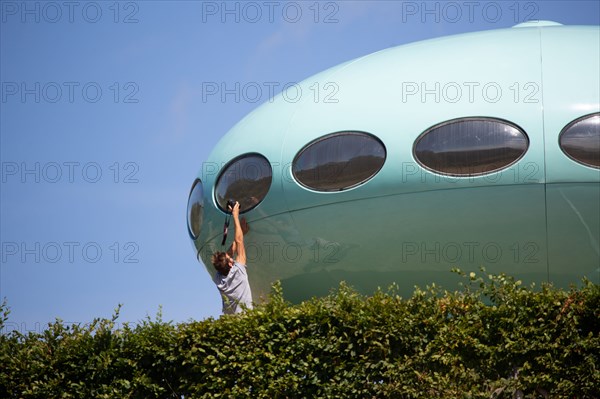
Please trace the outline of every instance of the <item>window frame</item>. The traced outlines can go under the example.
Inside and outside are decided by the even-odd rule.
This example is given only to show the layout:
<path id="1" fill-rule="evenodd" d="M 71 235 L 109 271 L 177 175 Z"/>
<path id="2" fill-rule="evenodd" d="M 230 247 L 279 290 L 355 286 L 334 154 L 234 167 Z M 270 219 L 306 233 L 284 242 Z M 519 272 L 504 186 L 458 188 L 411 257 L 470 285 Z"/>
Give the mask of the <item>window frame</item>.
<path id="1" fill-rule="evenodd" d="M 196 178 L 193 183 L 188 195 L 188 200 L 186 210 L 186 220 L 188 231 L 188 233 L 193 240 L 197 240 L 199 237 L 202 230 L 202 223 L 203 215 L 202 215 L 204 208 L 204 189 L 201 178 Z M 194 235 L 192 229 L 190 225 L 190 215 L 191 217 L 190 202 L 194 190 L 199 183 L 201 185 L 202 195 L 202 210 L 201 217 L 200 228 L 197 235 Z"/>
<path id="2" fill-rule="evenodd" d="M 232 165 L 241 160 L 252 156 L 256 156 L 263 159 L 269 167 L 270 177 L 269 187 L 267 189 L 263 197 L 255 204 L 251 207 L 244 210 L 240 209 L 240 214 L 247 213 L 255 208 L 264 201 L 271 188 L 273 180 L 273 169 L 271 164 L 267 157 L 257 152 L 249 152 L 238 155 L 225 164 L 221 169 L 217 177 L 213 186 L 213 193 L 212 197 L 216 207 L 220 210 L 225 213 L 229 213 L 229 211 L 222 208 L 218 200 L 217 195 L 217 188 L 222 178 L 225 173 Z"/>
<path id="3" fill-rule="evenodd" d="M 580 122 L 587 119 L 594 117 L 600 117 L 600 112 L 596 112 L 594 113 L 588 114 L 577 118 L 573 120 L 563 127 L 558 136 L 558 145 L 560 149 L 565 156 L 579 165 L 594 169 L 600 169 L 600 165 L 598 166 L 589 164 L 582 161 L 569 154 L 564 148 L 562 144 L 562 138 L 565 133 L 575 125 Z"/>
<path id="4" fill-rule="evenodd" d="M 423 131 L 414 141 L 412 151 L 413 158 L 419 166 L 435 174 L 460 178 L 465 178 L 489 175 L 506 169 L 512 166 L 521 160 L 527 153 L 530 147 L 531 141 L 526 131 L 515 123 L 501 118 L 493 117 L 471 116 L 469 117 L 460 117 L 444 121 L 431 126 Z M 422 138 L 429 134 L 434 130 L 439 129 L 447 125 L 459 123 L 466 121 L 475 121 L 496 122 L 510 126 L 520 132 L 526 141 L 526 147 L 520 155 L 509 163 L 495 169 L 483 172 L 463 174 L 451 173 L 435 169 L 423 163 L 417 155 L 417 147 Z"/>
<path id="5" fill-rule="evenodd" d="M 387 160 L 388 151 L 383 141 L 378 137 L 371 133 L 359 130 L 342 130 L 323 135 L 303 145 L 293 158 L 291 166 L 291 174 L 294 181 L 300 186 L 311 191 L 321 193 L 338 193 L 354 189 L 372 180 L 383 168 Z M 334 137 L 343 136 L 353 136 L 367 137 L 372 139 L 380 145 L 384 152 L 383 161 L 379 167 L 365 179 L 346 187 L 337 189 L 321 189 L 309 186 L 301 181 L 295 174 L 294 167 L 300 156 L 306 152 L 310 148 L 321 142 L 325 141 Z"/>

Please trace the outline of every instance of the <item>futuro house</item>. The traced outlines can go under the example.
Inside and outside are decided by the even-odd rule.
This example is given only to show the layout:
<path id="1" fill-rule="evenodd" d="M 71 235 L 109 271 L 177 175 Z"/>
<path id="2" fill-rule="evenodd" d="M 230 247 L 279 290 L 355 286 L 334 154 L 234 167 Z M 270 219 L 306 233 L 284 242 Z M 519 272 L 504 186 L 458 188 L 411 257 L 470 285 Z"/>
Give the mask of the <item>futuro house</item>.
<path id="1" fill-rule="evenodd" d="M 366 294 L 395 283 L 408 295 L 416 285 L 435 283 L 454 290 L 457 277 L 449 269 L 477 270 L 483 265 L 488 272 L 512 274 L 527 283 L 550 281 L 562 287 L 586 277 L 600 284 L 600 32 L 597 26 L 563 26 L 551 21 L 528 22 L 511 28 L 446 37 L 390 48 L 342 64 L 309 78 L 256 109 L 231 129 L 221 140 L 201 167 L 188 199 L 188 230 L 198 257 L 213 275 L 210 254 L 221 247 L 226 200 L 237 199 L 252 230 L 245 237 L 250 279 L 255 301 L 268 292 L 273 281 L 280 280 L 287 298 L 294 301 L 324 294 L 343 280 Z"/>

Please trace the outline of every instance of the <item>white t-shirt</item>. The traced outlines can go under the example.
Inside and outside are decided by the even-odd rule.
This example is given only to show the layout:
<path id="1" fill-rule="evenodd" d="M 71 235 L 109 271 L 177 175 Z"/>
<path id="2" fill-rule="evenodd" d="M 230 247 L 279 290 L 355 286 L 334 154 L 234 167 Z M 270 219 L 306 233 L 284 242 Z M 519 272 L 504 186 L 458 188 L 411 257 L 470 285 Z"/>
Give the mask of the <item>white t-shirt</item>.
<path id="1" fill-rule="evenodd" d="M 246 268 L 247 267 L 235 261 L 226 277 L 217 272 L 214 278 L 214 281 L 221 294 L 223 302 L 223 313 L 228 314 L 241 313 L 244 309 L 239 305 L 244 304 L 248 309 L 252 309 L 252 296 Z"/>

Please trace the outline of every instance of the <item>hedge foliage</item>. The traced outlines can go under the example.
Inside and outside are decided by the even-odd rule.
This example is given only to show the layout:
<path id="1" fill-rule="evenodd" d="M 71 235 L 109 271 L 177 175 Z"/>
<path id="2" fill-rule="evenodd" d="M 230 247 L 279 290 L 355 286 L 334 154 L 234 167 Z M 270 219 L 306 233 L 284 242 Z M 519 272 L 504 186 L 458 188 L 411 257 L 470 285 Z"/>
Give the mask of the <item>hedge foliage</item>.
<path id="1" fill-rule="evenodd" d="M 269 302 L 241 315 L 177 324 L 149 318 L 134 326 L 114 327 L 118 308 L 112 320 L 98 319 L 86 326 L 66 326 L 58 320 L 41 333 L 31 332 L 24 336 L 16 331 L 0 334 L 0 397 L 7 398 L 403 398 L 598 398 L 600 390 L 600 287 L 587 281 L 579 288 L 560 290 L 548 285 L 540 287 L 524 287 L 515 279 L 502 275 L 463 274 L 462 289 L 451 293 L 434 286 L 415 290 L 411 298 L 402 299 L 394 286 L 366 297 L 343 284 L 326 297 L 292 305 L 285 301 L 279 285 L 275 285 Z M 8 312 L 3 304 L 4 324 Z"/>

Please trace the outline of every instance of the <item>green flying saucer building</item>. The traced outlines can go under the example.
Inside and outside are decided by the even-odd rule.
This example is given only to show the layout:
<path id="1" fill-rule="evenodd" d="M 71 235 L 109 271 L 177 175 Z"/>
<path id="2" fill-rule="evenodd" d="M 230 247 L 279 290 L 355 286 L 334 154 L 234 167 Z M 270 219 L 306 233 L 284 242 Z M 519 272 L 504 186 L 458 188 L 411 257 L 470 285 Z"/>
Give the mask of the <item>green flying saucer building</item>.
<path id="1" fill-rule="evenodd" d="M 280 279 L 286 296 L 293 302 L 324 294 L 343 281 L 366 293 L 395 284 L 408 294 L 416 286 L 435 282 L 453 290 L 457 277 L 450 269 L 477 270 L 483 266 L 490 273 L 506 272 L 527 282 L 552 282 L 560 286 L 579 283 L 583 277 L 600 284 L 600 32 L 597 26 L 566 26 L 546 21 L 523 23 L 512 28 L 450 36 L 390 48 L 338 65 L 284 90 L 244 118 L 223 137 L 200 168 L 188 198 L 187 225 L 196 255 L 212 276 L 211 253 L 226 248 L 221 245 L 227 199 L 237 200 L 251 229 L 245 238 L 249 275 L 255 301 L 268 292 L 272 283 Z"/>

